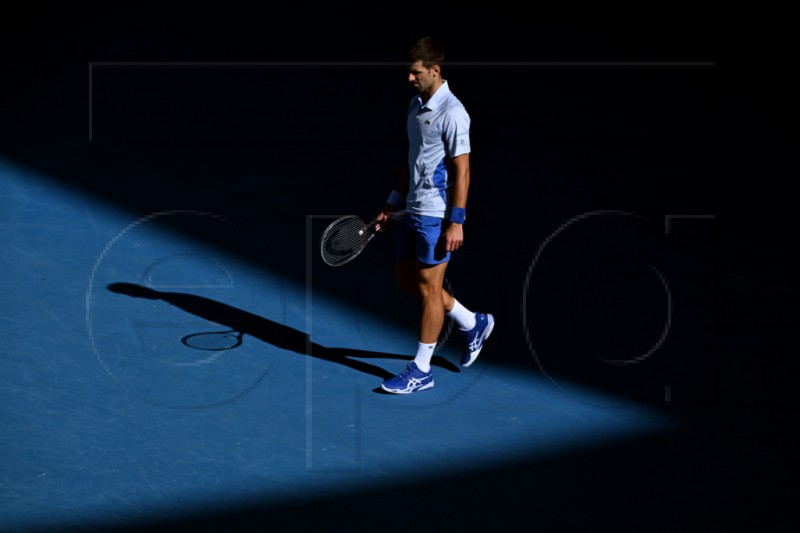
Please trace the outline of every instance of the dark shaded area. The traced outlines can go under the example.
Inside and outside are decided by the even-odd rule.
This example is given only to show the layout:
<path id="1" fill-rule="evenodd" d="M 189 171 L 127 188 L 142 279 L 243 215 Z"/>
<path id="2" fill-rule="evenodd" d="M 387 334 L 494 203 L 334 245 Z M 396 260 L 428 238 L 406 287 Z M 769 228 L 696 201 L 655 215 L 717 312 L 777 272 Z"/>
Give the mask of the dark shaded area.
<path id="1" fill-rule="evenodd" d="M 148 531 L 254 531 L 272 530 L 313 531 L 346 528 L 353 531 L 407 530 L 406 520 L 421 519 L 423 530 L 503 531 L 510 530 L 568 531 L 601 527 L 622 531 L 791 531 L 795 521 L 790 511 L 790 480 L 785 461 L 789 444 L 759 439 L 771 430 L 746 424 L 735 419 L 702 417 L 688 421 L 685 430 L 674 434 L 635 439 L 585 450 L 568 450 L 554 456 L 493 467 L 489 456 L 484 466 L 465 474 L 395 484 L 388 477 L 384 486 L 355 494 L 335 494 L 279 506 L 265 502 L 221 512 L 198 513 L 139 521 L 110 528 L 121 533 Z M 104 527 L 61 531 L 109 531 Z"/>
<path id="2" fill-rule="evenodd" d="M 143 286 L 130 283 L 113 283 L 108 286 L 108 291 L 132 297 L 163 301 L 191 314 L 227 327 L 232 331 L 253 337 L 278 348 L 336 363 L 384 379 L 394 377 L 393 373 L 371 364 L 350 358 L 372 358 L 408 360 L 408 354 L 393 354 L 340 347 L 327 347 L 311 341 L 306 333 L 232 306 L 205 297 L 184 293 L 159 291 Z M 440 356 L 435 356 L 432 360 L 432 365 L 456 372 L 460 371 L 456 366 Z"/>
<path id="3" fill-rule="evenodd" d="M 478 65 L 453 67 L 446 75 L 474 118 L 473 182 L 466 247 L 449 275 L 466 304 L 491 310 L 499 320 L 490 353 L 500 363 L 528 368 L 533 344 L 539 369 L 553 376 L 644 401 L 687 416 L 687 431 L 665 440 L 625 443 L 445 480 L 283 507 L 247 508 L 212 517 L 178 517 L 122 528 L 118 531 L 289 528 L 303 529 L 359 519 L 360 524 L 402 524 L 409 494 L 424 494 L 421 511 L 431 525 L 491 529 L 515 516 L 549 529 L 614 523 L 622 529 L 779 530 L 787 527 L 784 429 L 791 409 L 797 281 L 795 197 L 788 188 L 796 175 L 797 88 L 788 57 L 792 17 L 779 13 L 704 12 L 699 6 L 665 12 L 587 13 L 583 19 L 484 6 L 479 11 L 447 16 L 440 33 L 453 61 Z M 415 9 L 371 6 L 358 13 L 362 24 L 334 7 L 312 13 L 220 11 L 140 4 L 117 7 L 91 2 L 78 7 L 22 11 L 3 17 L 0 44 L 3 73 L 0 154 L 140 215 L 164 209 L 188 208 L 220 214 L 236 223 L 239 237 L 214 243 L 268 269 L 302 281 L 307 270 L 307 214 L 369 214 L 380 208 L 393 179 L 393 165 L 404 153 L 403 115 L 408 97 L 401 65 L 405 45 L 424 28 Z M 328 271 L 314 255 L 314 288 L 378 311 L 393 301 L 388 238 L 370 245 L 369 256 L 344 273 Z M 481 62 L 652 62 L 643 68 L 496 67 Z M 657 273 L 668 283 L 672 307 L 669 335 L 654 354 L 637 364 L 610 364 L 645 354 L 659 339 L 666 317 L 663 285 Z M 124 66 L 127 62 L 287 62 L 283 66 Z M 299 348 L 305 336 L 260 322 L 264 339 Z M 220 317 L 221 304 L 205 306 L 185 295 L 172 297 L 176 304 Z M 570 224 L 555 240 L 547 240 L 574 217 L 609 209 L 637 216 L 596 216 Z M 657 67 L 659 61 L 714 63 L 713 67 Z M 379 281 L 355 294 L 351 286 L 364 276 Z M 226 326 L 244 311 L 224 308 Z M 674 218 L 666 230 L 668 215 L 711 215 L 715 218 Z"/>

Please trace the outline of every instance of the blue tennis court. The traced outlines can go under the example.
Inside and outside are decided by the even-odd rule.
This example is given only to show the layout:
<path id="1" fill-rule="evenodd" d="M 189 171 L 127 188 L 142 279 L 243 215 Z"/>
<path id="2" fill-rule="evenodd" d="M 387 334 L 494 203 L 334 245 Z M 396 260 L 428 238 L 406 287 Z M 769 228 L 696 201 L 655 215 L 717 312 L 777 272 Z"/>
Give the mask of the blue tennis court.
<path id="1" fill-rule="evenodd" d="M 4 338 L 3 407 L 3 527 L 12 531 L 126 526 L 247 508 L 289 506 L 350 495 L 367 498 L 382 490 L 477 474 L 527 461 L 574 453 L 635 438 L 653 438 L 677 428 L 675 417 L 595 391 L 555 385 L 537 373 L 532 363 L 516 369 L 493 364 L 489 346 L 480 365 L 460 370 L 459 338 L 451 334 L 435 359 L 436 388 L 404 398 L 377 392 L 379 382 L 403 368 L 416 333 L 327 295 L 312 274 L 322 263 L 312 259 L 306 284 L 257 267 L 203 242 L 204 233 L 232 231 L 227 220 L 206 212 L 170 211 L 141 216 L 108 207 L 89 196 L 55 184 L 28 169 L 2 161 Z M 514 326 L 499 321 L 497 337 Z"/>

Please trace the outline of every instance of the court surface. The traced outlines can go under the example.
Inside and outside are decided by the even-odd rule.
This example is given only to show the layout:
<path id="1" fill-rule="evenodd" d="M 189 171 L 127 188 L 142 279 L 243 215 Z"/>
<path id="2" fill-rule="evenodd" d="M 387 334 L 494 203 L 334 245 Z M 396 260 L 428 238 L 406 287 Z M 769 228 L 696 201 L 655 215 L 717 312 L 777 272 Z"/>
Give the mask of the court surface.
<path id="1" fill-rule="evenodd" d="M 404 368 L 415 331 L 333 297 L 320 285 L 324 266 L 316 256 L 313 217 L 306 218 L 309 253 L 297 262 L 305 274 L 291 278 L 254 265 L 198 237 L 231 232 L 230 221 L 211 212 L 179 210 L 134 214 L 98 201 L 6 159 L 0 164 L 3 314 L 2 435 L 2 530 L 13 531 L 199 529 L 246 530 L 272 524 L 279 529 L 314 529 L 342 520 L 356 529 L 371 530 L 376 522 L 389 521 L 382 529 L 403 529 L 410 508 L 417 508 L 432 526 L 491 527 L 532 511 L 532 520 L 546 526 L 573 527 L 611 518 L 628 527 L 656 513 L 661 526 L 680 522 L 671 505 L 697 505 L 706 475 L 695 470 L 699 462 L 718 476 L 725 470 L 701 457 L 721 439 L 714 429 L 696 433 L 690 422 L 662 409 L 545 376 L 523 350 L 516 366 L 494 363 L 494 347 L 507 347 L 504 330 L 515 328 L 501 319 L 478 362 L 468 369 L 458 367 L 462 339 L 449 323 L 434 363 L 436 387 L 407 397 L 381 393 L 380 381 Z M 618 515 L 613 503 L 625 505 L 628 514 Z"/>
<path id="2" fill-rule="evenodd" d="M 635 437 L 653 436 L 675 427 L 675 422 L 662 414 L 587 390 L 561 390 L 534 372 L 512 372 L 492 366 L 490 343 L 480 363 L 469 369 L 458 368 L 460 344 L 455 334 L 435 358 L 435 389 L 403 398 L 378 392 L 379 382 L 404 368 L 414 334 L 360 313 L 344 302 L 314 296 L 313 288 L 261 271 L 161 226 L 164 219 L 182 220 L 200 228 L 227 224 L 205 213 L 173 211 L 138 218 L 108 208 L 4 162 L 2 172 L 4 336 L 3 409 L 3 527 L 18 531 L 46 526 L 123 525 L 190 513 L 212 513 L 240 506 L 294 504 L 459 476 Z M 398 513 L 408 504 L 398 500 Z"/>

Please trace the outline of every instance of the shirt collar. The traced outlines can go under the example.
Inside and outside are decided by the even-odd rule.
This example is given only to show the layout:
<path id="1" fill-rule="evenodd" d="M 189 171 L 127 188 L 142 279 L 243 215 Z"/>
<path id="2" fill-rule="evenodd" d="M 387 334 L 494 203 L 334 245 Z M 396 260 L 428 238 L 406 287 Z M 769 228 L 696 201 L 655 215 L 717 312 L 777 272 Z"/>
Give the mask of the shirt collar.
<path id="1" fill-rule="evenodd" d="M 440 86 L 426 103 L 423 103 L 420 96 L 417 97 L 421 108 L 426 108 L 430 110 L 435 110 L 441 102 L 450 92 L 447 80 L 443 80 L 443 84 Z"/>

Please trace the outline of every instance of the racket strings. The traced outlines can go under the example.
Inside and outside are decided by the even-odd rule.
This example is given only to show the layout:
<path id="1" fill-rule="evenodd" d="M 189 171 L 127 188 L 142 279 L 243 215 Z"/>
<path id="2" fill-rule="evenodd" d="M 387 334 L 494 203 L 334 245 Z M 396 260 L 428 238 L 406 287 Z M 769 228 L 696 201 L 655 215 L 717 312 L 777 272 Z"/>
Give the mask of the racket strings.
<path id="1" fill-rule="evenodd" d="M 336 222 L 327 229 L 323 237 L 321 245 L 321 253 L 326 263 L 333 265 L 341 264 L 360 252 L 368 242 L 373 232 L 371 227 L 358 217 L 353 217 Z"/>

